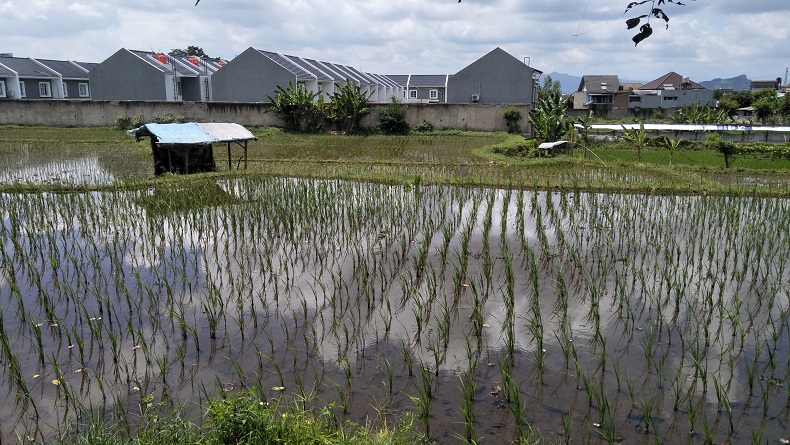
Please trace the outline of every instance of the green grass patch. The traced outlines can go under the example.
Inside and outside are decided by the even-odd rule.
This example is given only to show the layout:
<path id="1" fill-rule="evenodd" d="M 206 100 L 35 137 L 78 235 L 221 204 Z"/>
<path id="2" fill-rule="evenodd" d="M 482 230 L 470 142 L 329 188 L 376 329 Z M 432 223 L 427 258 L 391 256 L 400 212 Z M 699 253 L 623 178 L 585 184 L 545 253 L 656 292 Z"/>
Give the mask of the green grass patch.
<path id="1" fill-rule="evenodd" d="M 228 170 L 228 150 L 220 143 L 214 149 L 219 173 L 207 176 L 267 175 L 358 180 L 387 183 L 412 183 L 418 176 L 423 184 L 450 184 L 504 187 L 567 187 L 577 189 L 637 192 L 734 194 L 790 196 L 790 159 L 751 148 L 749 152 L 736 155 L 733 168 L 725 169 L 723 156 L 698 144 L 675 151 L 671 167 L 667 148 L 649 147 L 643 150 L 641 163 L 636 163 L 636 150 L 621 142 L 610 144 L 596 143 L 590 156 L 585 159 L 579 147 L 555 158 L 534 158 L 526 156 L 528 145 L 522 136 L 498 132 L 493 133 L 452 131 L 437 131 L 399 136 L 290 133 L 273 127 L 254 127 L 250 129 L 259 139 L 248 144 L 249 170 L 236 170 L 243 153 L 242 148 L 232 143 L 230 157 L 232 167 Z M 114 188 L 143 189 L 151 186 L 153 167 L 148 140 L 136 142 L 123 131 L 112 128 L 59 128 L 7 126 L 0 128 L 0 154 L 8 161 L 4 167 L 17 184 L 4 179 L 1 189 L 18 191 L 39 187 L 43 190 L 68 191 L 68 184 L 27 181 L 23 176 L 43 166 L 52 170 L 69 169 L 68 161 L 93 156 L 101 167 L 112 174 L 116 181 Z M 82 185 L 78 189 L 103 189 L 107 185 Z"/>
<path id="2" fill-rule="evenodd" d="M 412 415 L 404 415 L 398 426 L 390 427 L 383 421 L 377 426 L 340 421 L 334 414 L 334 407 L 330 405 L 317 412 L 300 410 L 296 405 L 282 406 L 275 400 L 265 400 L 250 391 L 237 393 L 210 401 L 206 416 L 200 424 L 190 422 L 177 413 L 160 416 L 149 411 L 141 425 L 134 427 L 110 424 L 104 419 L 94 419 L 84 432 L 68 434 L 59 444 L 64 445 L 188 445 L 196 444 L 217 445 L 321 444 L 326 445 L 404 445 L 429 443 L 413 429 Z"/>

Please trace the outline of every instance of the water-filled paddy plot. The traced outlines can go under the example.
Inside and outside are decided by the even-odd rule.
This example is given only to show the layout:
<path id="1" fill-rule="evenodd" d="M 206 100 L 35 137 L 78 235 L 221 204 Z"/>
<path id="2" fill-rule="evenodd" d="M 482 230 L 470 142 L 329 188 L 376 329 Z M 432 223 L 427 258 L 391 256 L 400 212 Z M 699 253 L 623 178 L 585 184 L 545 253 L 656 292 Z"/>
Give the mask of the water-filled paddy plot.
<path id="1" fill-rule="evenodd" d="M 433 186 L 399 186 L 270 177 L 219 180 L 167 190 L 0 194 L 0 292 L 2 439 L 45 437 L 75 429 L 100 412 L 117 421 L 133 423 L 141 404 L 151 400 L 185 407 L 198 415 L 205 398 L 255 386 L 270 398 L 285 397 L 309 407 L 333 403 L 338 414 L 356 420 L 414 412 L 421 428 L 442 442 L 475 437 L 491 444 L 534 433 L 558 442 L 665 442 L 667 437 L 749 444 L 756 438 L 778 440 L 788 429 L 790 350 L 789 299 L 790 203 L 785 199 L 597 194 L 564 189 L 552 192 Z"/>

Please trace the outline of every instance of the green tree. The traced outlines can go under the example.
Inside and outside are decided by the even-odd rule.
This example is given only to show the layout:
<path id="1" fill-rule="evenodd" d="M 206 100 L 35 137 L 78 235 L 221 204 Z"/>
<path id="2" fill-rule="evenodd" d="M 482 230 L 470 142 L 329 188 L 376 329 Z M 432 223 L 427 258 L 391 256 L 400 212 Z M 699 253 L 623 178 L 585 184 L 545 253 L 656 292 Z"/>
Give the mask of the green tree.
<path id="1" fill-rule="evenodd" d="M 644 127 L 644 123 L 640 123 L 639 128 L 629 129 L 625 125 L 621 125 L 623 130 L 624 136 L 627 140 L 635 145 L 637 149 L 637 162 L 641 162 L 641 153 L 642 149 L 646 147 L 648 143 L 649 139 L 647 132 Z"/>
<path id="2" fill-rule="evenodd" d="M 560 97 L 562 96 L 561 89 L 561 84 L 559 80 L 553 80 L 549 74 L 544 77 L 543 85 L 539 88 L 538 93 L 538 101 L 542 100 L 550 96 Z"/>
<path id="3" fill-rule="evenodd" d="M 777 111 L 778 107 L 778 102 L 774 99 L 763 98 L 754 102 L 753 105 L 756 116 L 764 125 L 773 116 L 774 116 Z"/>
<path id="4" fill-rule="evenodd" d="M 731 119 L 735 112 L 739 107 L 738 102 L 731 98 L 725 96 L 718 100 L 718 110 L 723 113 L 725 113 Z"/>
<path id="5" fill-rule="evenodd" d="M 771 89 L 763 89 L 754 93 L 754 102 L 752 103 L 757 117 L 762 123 L 765 123 L 779 111 L 779 101 L 776 94 L 776 91 Z"/>
<path id="6" fill-rule="evenodd" d="M 787 118 L 790 114 L 790 94 L 785 94 L 779 102 L 778 112 L 782 117 L 784 123 L 787 124 Z"/>
<path id="7" fill-rule="evenodd" d="M 532 126 L 534 136 L 539 140 L 544 142 L 549 141 L 555 141 L 561 139 L 572 127 L 572 122 L 567 118 L 566 111 L 566 102 L 561 96 L 549 95 L 549 96 L 537 102 L 534 109 L 529 112 L 528 119 Z"/>
<path id="8" fill-rule="evenodd" d="M 736 91 L 730 92 L 724 95 L 724 98 L 733 100 L 739 104 L 737 108 L 750 107 L 754 99 L 751 91 L 745 90 L 743 91 Z"/>
<path id="9" fill-rule="evenodd" d="M 195 56 L 204 59 L 213 59 L 207 55 L 201 47 L 193 46 L 189 46 L 185 49 L 175 49 L 171 50 L 168 54 L 172 56 L 183 57 Z"/>
<path id="10" fill-rule="evenodd" d="M 347 80 L 346 84 L 339 88 L 338 91 L 330 95 L 331 101 L 329 108 L 329 115 L 330 119 L 337 123 L 342 131 L 349 132 L 353 132 L 358 129 L 362 117 L 370 111 L 368 106 L 370 95 L 366 95 L 361 92 L 361 87 Z"/>

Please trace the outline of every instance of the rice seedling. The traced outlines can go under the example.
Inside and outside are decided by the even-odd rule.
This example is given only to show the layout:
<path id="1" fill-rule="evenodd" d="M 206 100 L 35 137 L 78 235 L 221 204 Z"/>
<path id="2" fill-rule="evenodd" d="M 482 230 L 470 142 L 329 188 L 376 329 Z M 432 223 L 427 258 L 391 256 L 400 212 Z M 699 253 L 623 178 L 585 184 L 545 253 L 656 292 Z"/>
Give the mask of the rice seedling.
<path id="1" fill-rule="evenodd" d="M 538 428 L 563 425 L 563 440 L 640 441 L 640 429 L 663 441 L 678 429 L 713 435 L 748 429 L 750 416 L 763 414 L 765 435 L 777 433 L 786 417 L 787 392 L 772 382 L 785 379 L 790 328 L 786 321 L 789 236 L 778 228 L 788 226 L 786 200 L 752 197 L 629 195 L 609 192 L 585 193 L 579 187 L 593 181 L 572 170 L 550 173 L 566 177 L 566 186 L 546 193 L 544 179 L 536 179 L 532 190 L 504 190 L 434 185 L 432 175 L 422 175 L 419 190 L 377 184 L 270 176 L 195 178 L 211 184 L 209 191 L 193 187 L 158 198 L 159 185 L 60 193 L 0 193 L 0 312 L 0 357 L 6 368 L 7 401 L 22 393 L 17 412 L 5 415 L 18 418 L 38 411 L 42 428 L 71 422 L 83 406 L 98 409 L 103 405 L 129 411 L 156 390 L 176 403 L 200 405 L 237 385 L 282 388 L 271 395 L 292 399 L 303 409 L 337 400 L 347 417 L 362 417 L 372 396 L 360 389 L 383 386 L 391 413 L 414 410 L 432 438 L 452 436 L 453 422 L 431 412 L 439 403 L 460 406 L 461 439 L 473 443 L 496 422 L 475 397 L 475 391 L 499 377 L 498 363 L 510 414 L 506 427 L 522 439 L 533 433 L 532 424 L 524 422 L 525 405 L 540 412 Z M 513 184 L 529 181 L 523 171 L 471 165 L 467 171 L 474 177 L 515 175 Z M 414 408 L 399 406 L 400 385 L 414 385 Z M 458 368 L 459 391 L 438 390 L 453 366 Z M 532 350 L 532 367 L 516 359 L 520 348 Z M 66 382 L 57 387 L 29 377 L 34 373 Z M 517 390 L 537 372 L 536 391 Z M 217 205 L 204 204 L 222 193 L 233 199 Z M 156 213 L 142 198 L 162 200 Z M 613 179 L 621 173 L 601 170 L 594 174 Z M 628 416 L 631 401 L 642 416 Z M 403 367 L 391 360 L 401 354 Z"/>

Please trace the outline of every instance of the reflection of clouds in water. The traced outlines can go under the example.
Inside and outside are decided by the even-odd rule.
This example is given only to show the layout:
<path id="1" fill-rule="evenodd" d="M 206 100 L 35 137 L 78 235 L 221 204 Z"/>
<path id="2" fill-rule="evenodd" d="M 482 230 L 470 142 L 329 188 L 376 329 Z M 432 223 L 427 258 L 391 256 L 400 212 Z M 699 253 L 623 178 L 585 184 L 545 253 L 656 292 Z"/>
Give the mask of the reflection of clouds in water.
<path id="1" fill-rule="evenodd" d="M 87 156 L 75 159 L 66 159 L 41 163 L 35 162 L 29 159 L 24 163 L 15 162 L 11 165 L 7 164 L 5 168 L 0 169 L 0 183 L 13 184 L 52 184 L 75 185 L 90 185 L 111 184 L 116 182 L 114 175 L 101 166 L 97 156 Z"/>
<path id="2" fill-rule="evenodd" d="M 518 352 L 534 352 L 537 344 L 527 326 L 534 317 L 531 264 L 522 244 L 537 258 L 538 304 L 544 331 L 544 346 L 552 357 L 560 357 L 560 329 L 569 328 L 586 373 L 596 366 L 595 328 L 607 339 L 610 360 L 620 360 L 632 380 L 643 375 L 651 388 L 658 377 L 646 371 L 641 345 L 660 316 L 664 330 L 673 329 L 673 345 L 657 344 L 655 350 L 668 351 L 665 364 L 671 375 L 679 371 L 685 385 L 694 369 L 678 345 L 676 330 L 696 336 L 705 322 L 714 333 L 721 322 L 729 334 L 729 320 L 707 315 L 705 288 L 711 284 L 727 310 L 745 317 L 757 291 L 772 295 L 774 321 L 789 304 L 778 283 L 787 282 L 788 268 L 781 265 L 777 250 L 788 246 L 787 236 L 779 236 L 759 264 L 721 286 L 714 264 L 728 262 L 730 270 L 740 270 L 746 249 L 737 263 L 725 250 L 747 246 L 733 234 L 741 234 L 754 245 L 768 246 L 759 233 L 771 233 L 760 219 L 762 205 L 743 200 L 713 202 L 702 198 L 559 193 L 423 186 L 419 189 L 332 181 L 268 178 L 264 180 L 221 181 L 222 189 L 237 200 L 221 206 L 205 206 L 183 211 L 148 215 L 136 202 L 137 193 L 115 192 L 66 195 L 2 196 L 5 234 L 10 232 L 11 210 L 30 207 L 30 215 L 15 220 L 21 233 L 37 234 L 26 241 L 47 252 L 46 232 L 55 229 L 67 252 L 84 252 L 94 260 L 80 276 L 74 266 L 64 267 L 62 277 L 85 276 L 96 281 L 97 291 L 86 295 L 110 297 L 112 304 L 102 326 L 122 330 L 131 322 L 136 334 L 121 333 L 119 341 L 124 372 L 140 380 L 157 379 L 157 358 L 177 368 L 179 345 L 186 350 L 186 367 L 198 362 L 194 379 L 233 378 L 232 362 L 250 373 L 269 373 L 251 352 L 302 355 L 332 363 L 348 360 L 352 367 L 359 363 L 359 352 L 377 347 L 389 325 L 388 341 L 398 350 L 402 340 L 418 361 L 434 366 L 438 344 L 441 371 L 466 370 L 468 341 L 473 353 L 497 363 L 505 346 L 506 250 L 513 257 L 515 345 Z M 708 346 L 706 358 L 709 369 L 721 382 L 730 380 L 721 355 L 738 350 L 728 349 L 728 338 Z M 208 316 L 204 305 L 221 305 L 217 361 L 207 360 Z M 476 351 L 473 324 L 474 289 L 483 302 L 482 351 Z M 742 401 L 744 379 L 740 355 L 728 390 L 732 401 Z M 672 320 L 675 292 L 669 292 L 665 275 L 679 266 L 689 265 L 668 282 L 681 297 L 676 320 Z M 555 308 L 562 280 L 568 296 L 567 320 Z M 203 349 L 197 353 L 191 332 L 182 343 L 178 317 L 193 330 Z M 754 315 L 754 331 L 763 332 L 769 319 L 767 309 Z M 742 354 L 755 355 L 755 345 L 766 338 L 749 334 Z M 715 211 L 732 206 L 737 209 L 718 225 Z M 62 317 L 77 327 L 82 314 L 72 310 Z M 116 282 L 102 271 L 118 272 L 117 257 L 125 278 Z M 144 339 L 150 364 L 133 346 Z M 447 339 L 442 338 L 445 313 L 450 317 Z M 89 388 L 81 396 L 95 401 L 96 387 Z M 4 236 L 3 249 L 9 254 L 14 245 Z M 782 212 L 788 204 L 780 201 L 770 208 Z M 716 393 L 711 386 L 705 396 L 711 402 Z M 123 291 L 134 296 L 130 310 Z M 0 284 L 2 295 L 8 295 L 8 282 Z M 254 330 L 251 320 L 253 308 L 259 327 Z M 106 363 L 112 359 L 106 349 L 101 353 Z M 488 237 L 484 233 L 489 213 L 491 217 Z M 698 226 L 712 226 L 709 236 Z M 745 302 L 736 309 L 736 294 Z M 186 398 L 192 389 L 178 388 Z M 35 296 L 33 285 L 23 290 Z M 167 328 L 152 329 L 157 321 Z M 90 356 L 97 363 L 100 352 Z M 95 316 L 95 304 L 87 314 Z"/>

